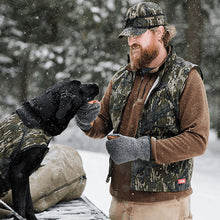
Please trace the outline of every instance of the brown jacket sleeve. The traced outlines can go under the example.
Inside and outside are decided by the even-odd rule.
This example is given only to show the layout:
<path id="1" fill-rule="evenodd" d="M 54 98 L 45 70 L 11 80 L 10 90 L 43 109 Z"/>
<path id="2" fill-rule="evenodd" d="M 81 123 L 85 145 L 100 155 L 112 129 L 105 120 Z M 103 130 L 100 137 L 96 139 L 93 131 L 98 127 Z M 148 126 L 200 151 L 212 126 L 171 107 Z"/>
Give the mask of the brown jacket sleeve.
<path id="1" fill-rule="evenodd" d="M 111 80 L 100 103 L 101 105 L 100 113 L 99 114 L 97 118 L 94 122 L 93 126 L 89 131 L 85 132 L 85 134 L 93 138 L 102 138 L 106 136 L 112 129 L 112 125 L 109 113 L 109 103 L 112 87 L 112 80 Z"/>
<path id="2" fill-rule="evenodd" d="M 200 76 L 194 68 L 190 73 L 184 90 L 181 98 L 179 107 L 180 111 L 180 122 L 181 132 L 179 135 L 167 139 L 157 140 L 155 138 L 151 138 L 153 157 L 158 164 L 165 164 L 180 161 L 191 158 L 201 155 L 205 152 L 208 140 L 209 132 L 209 112 L 207 99 L 205 90 L 203 82 Z"/>

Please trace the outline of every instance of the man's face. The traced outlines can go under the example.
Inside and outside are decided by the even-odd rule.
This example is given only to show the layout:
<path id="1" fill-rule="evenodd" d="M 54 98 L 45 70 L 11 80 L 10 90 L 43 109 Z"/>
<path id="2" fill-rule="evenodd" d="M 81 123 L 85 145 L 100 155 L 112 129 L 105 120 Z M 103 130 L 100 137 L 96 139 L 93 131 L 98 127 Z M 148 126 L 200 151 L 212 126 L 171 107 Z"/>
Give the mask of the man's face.
<path id="1" fill-rule="evenodd" d="M 128 37 L 128 44 L 130 48 L 130 56 L 131 62 L 130 62 L 132 71 L 135 71 L 144 67 L 149 67 L 149 65 L 157 56 L 159 52 L 157 41 L 154 32 L 147 30 L 144 34 L 137 36 Z"/>

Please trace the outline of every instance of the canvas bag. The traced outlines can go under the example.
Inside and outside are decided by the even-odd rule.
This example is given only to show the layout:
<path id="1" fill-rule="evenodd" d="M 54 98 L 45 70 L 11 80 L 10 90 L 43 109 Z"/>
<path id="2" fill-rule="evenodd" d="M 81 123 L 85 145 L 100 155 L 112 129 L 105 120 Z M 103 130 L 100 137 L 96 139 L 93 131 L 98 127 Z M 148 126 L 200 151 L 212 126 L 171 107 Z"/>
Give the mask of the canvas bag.
<path id="1" fill-rule="evenodd" d="M 70 147 L 61 145 L 52 145 L 49 151 L 46 155 L 41 164 L 40 168 L 30 176 L 30 189 L 35 212 L 41 212 L 59 202 L 64 201 L 69 201 L 80 197 L 86 185 L 86 175 L 83 166 L 81 158 L 78 152 L 74 149 Z M 2 200 L 9 205 L 13 207 L 11 192 L 11 189 L 6 196 Z"/>

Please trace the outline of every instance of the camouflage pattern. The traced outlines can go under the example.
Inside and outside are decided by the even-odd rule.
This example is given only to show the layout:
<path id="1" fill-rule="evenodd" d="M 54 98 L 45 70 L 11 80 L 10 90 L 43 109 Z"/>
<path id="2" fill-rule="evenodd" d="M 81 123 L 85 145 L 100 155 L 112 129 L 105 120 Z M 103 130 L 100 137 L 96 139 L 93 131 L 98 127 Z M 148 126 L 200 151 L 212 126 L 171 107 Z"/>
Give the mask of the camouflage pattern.
<path id="1" fill-rule="evenodd" d="M 134 73 L 127 70 L 123 66 L 114 76 L 114 82 L 112 88 L 112 92 L 110 99 L 110 114 L 112 119 L 113 127 L 115 131 L 115 133 L 118 133 L 117 127 L 118 129 L 121 121 L 123 110 L 126 104 L 129 94 L 130 94 L 132 85 L 134 81 L 135 77 Z"/>
<path id="2" fill-rule="evenodd" d="M 128 9 L 125 20 L 126 22 L 125 29 L 120 33 L 119 38 L 123 37 L 124 36 L 137 36 L 143 34 L 146 30 L 154 27 L 167 25 L 167 20 L 165 15 L 159 5 L 155 3 L 151 2 L 143 2 L 141 3 L 135 4 L 135 5 Z"/>
<path id="3" fill-rule="evenodd" d="M 157 85 L 155 87 L 151 92 L 146 101 L 142 116 L 139 122 L 136 138 L 143 136 L 152 136 L 158 139 L 168 138 L 178 135 L 180 132 L 179 117 L 179 101 L 185 85 L 189 73 L 192 68 L 195 68 L 202 74 L 199 67 L 180 58 L 173 51 L 166 62 L 164 68 L 160 71 Z M 139 191 L 158 192 L 172 192 L 185 190 L 190 188 L 190 185 L 193 168 L 193 159 L 186 160 L 174 163 L 161 165 L 157 164 L 152 160 L 148 162 L 140 160 L 137 160 L 132 163 L 132 184 L 131 182 L 132 189 Z M 134 78 L 132 73 L 125 69 L 123 69 L 117 73 L 116 73 L 113 84 L 112 94 L 110 100 L 110 114 L 113 124 L 114 132 L 118 134 L 121 119 L 128 97 L 131 91 Z M 178 180 L 184 180 L 185 183 L 179 185 Z"/>
<path id="4" fill-rule="evenodd" d="M 37 146 L 47 147 L 52 137 L 45 134 L 43 130 L 39 129 L 31 129 L 25 126 L 19 116 L 15 113 L 10 116 L 0 123 L 0 133 L 1 137 L 0 142 L 0 196 L 1 196 L 10 189 L 9 172 L 9 168 L 12 157 L 32 147 Z"/>
<path id="5" fill-rule="evenodd" d="M 193 169 L 193 159 L 186 160 L 170 164 L 166 164 L 160 165 L 156 164 L 154 161 L 148 162 L 139 160 L 135 161 L 132 165 L 132 189 L 139 191 L 158 192 L 174 192 L 188 190 L 191 186 L 191 180 Z M 184 180 L 184 185 L 183 183 L 179 184 L 178 180 Z"/>

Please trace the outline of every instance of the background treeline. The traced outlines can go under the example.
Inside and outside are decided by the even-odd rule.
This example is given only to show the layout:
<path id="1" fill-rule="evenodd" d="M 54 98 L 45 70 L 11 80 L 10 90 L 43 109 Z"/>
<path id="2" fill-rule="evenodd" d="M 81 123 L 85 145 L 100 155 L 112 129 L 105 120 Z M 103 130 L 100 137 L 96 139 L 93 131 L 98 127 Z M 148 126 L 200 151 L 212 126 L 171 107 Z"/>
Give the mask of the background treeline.
<path id="1" fill-rule="evenodd" d="M 141 1 L 133 0 L 39 0 L 1 0 L 0 11 L 0 106 L 0 119 L 10 113 L 23 101 L 38 95 L 50 86 L 59 81 L 74 79 L 78 79 L 84 82 L 97 82 L 101 88 L 100 99 L 103 94 L 109 80 L 119 67 L 126 64 L 128 48 L 126 39 L 119 40 L 118 35 L 124 25 L 124 17 L 127 10 L 131 5 Z M 170 24 L 174 24 L 177 29 L 177 35 L 172 43 L 175 47 L 178 55 L 201 66 L 204 74 L 204 80 L 207 91 L 210 109 L 211 125 L 220 135 L 220 33 L 220 4 L 219 0 L 160 0 L 156 1 L 165 9 Z"/>

